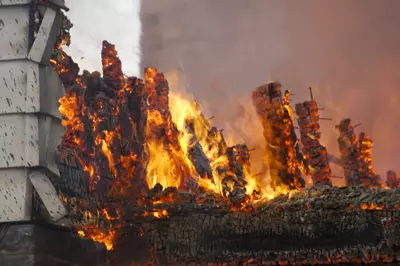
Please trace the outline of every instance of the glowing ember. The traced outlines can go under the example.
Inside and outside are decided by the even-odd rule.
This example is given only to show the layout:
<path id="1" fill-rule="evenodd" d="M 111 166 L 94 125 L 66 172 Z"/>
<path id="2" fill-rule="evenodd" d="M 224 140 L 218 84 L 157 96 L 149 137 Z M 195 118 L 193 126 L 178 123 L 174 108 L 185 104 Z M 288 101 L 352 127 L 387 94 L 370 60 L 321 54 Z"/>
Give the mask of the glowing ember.
<path id="1" fill-rule="evenodd" d="M 376 205 L 373 203 L 369 204 L 362 204 L 361 207 L 362 210 L 381 210 L 384 208 L 380 205 Z"/>

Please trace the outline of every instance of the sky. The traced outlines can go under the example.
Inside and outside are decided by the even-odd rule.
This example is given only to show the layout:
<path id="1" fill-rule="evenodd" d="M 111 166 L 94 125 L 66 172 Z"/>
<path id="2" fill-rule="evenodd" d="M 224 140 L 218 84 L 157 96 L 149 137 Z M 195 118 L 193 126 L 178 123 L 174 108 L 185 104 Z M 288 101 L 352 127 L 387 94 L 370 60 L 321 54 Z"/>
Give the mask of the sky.
<path id="1" fill-rule="evenodd" d="M 92 71 L 97 70 L 101 70 L 101 44 L 104 39 L 116 45 L 120 56 L 123 62 L 123 69 L 125 74 L 135 76 L 139 74 L 140 50 L 139 39 L 140 39 L 141 27 L 139 16 L 140 6 L 140 0 L 65 0 L 66 4 L 71 10 L 66 14 L 74 25 L 71 31 L 71 45 L 66 50 L 74 59 L 79 65 L 81 69 L 86 69 Z"/>
<path id="2" fill-rule="evenodd" d="M 188 37 L 187 43 L 180 42 L 166 47 L 159 65 L 165 68 L 175 58 L 184 65 L 188 78 L 189 90 L 199 102 L 208 106 L 208 114 L 217 116 L 213 121 L 226 129 L 224 121 L 238 131 L 251 127 L 255 118 L 239 111 L 241 107 L 238 103 L 251 94 L 251 90 L 271 78 L 279 81 L 294 93 L 293 103 L 309 99 L 307 87 L 312 86 L 316 98 L 325 110 L 321 115 L 334 120 L 321 122 L 323 142 L 331 153 L 338 155 L 336 125 L 342 118 L 351 117 L 355 124 L 362 123 L 357 132 L 366 131 L 374 141 L 374 166 L 382 176 L 389 168 L 399 172 L 400 150 L 400 43 L 400 15 L 400 1 L 396 0 L 338 0 L 332 1 L 310 0 L 295 1 L 291 0 L 270 1 L 264 0 L 241 1 L 236 0 L 159 0 L 176 2 L 176 8 L 172 8 L 160 20 L 172 33 L 177 30 Z M 90 70 L 101 70 L 100 52 L 102 39 L 116 44 L 126 75 L 139 75 L 140 49 L 139 42 L 142 30 L 138 15 L 140 7 L 139 0 L 65 0 L 70 10 L 68 15 L 74 25 L 71 32 L 72 43 L 68 51 L 83 68 Z M 245 138 L 246 143 L 255 135 L 251 131 Z M 173 35 L 164 37 L 173 44 Z"/>

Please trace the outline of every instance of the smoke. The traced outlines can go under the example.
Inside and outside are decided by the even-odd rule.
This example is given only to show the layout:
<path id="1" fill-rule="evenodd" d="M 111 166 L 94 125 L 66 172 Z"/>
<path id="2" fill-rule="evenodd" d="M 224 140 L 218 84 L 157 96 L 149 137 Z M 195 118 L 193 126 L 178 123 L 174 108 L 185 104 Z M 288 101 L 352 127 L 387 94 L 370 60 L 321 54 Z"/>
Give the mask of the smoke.
<path id="1" fill-rule="evenodd" d="M 250 1 L 234 0 L 190 0 L 184 1 L 170 0 L 167 7 L 159 7 L 164 12 L 155 19 L 148 19 L 154 12 L 155 0 L 142 2 L 143 35 L 142 40 L 142 66 L 154 65 L 166 73 L 183 66 L 190 92 L 202 103 L 206 103 L 209 115 L 215 115 L 214 121 L 221 127 L 235 128 L 235 132 L 250 130 L 255 118 L 247 113 L 238 114 L 239 102 L 247 102 L 252 90 L 272 78 L 279 81 L 294 94 L 292 104 L 309 99 L 308 86 L 313 87 L 314 95 L 320 106 L 326 108 L 320 115 L 334 120 L 321 122 L 323 141 L 330 153 L 338 155 L 336 124 L 343 118 L 349 117 L 356 123 L 363 123 L 357 129 L 357 133 L 364 131 L 374 140 L 373 163 L 377 172 L 384 176 L 387 169 L 398 171 L 397 165 L 400 161 L 400 141 L 397 136 L 400 131 L 400 89 L 400 17 L 398 13 L 400 2 L 396 0 L 377 1 L 373 0 L 346 0 L 324 1 L 314 0 L 292 1 L 254 0 Z M 237 119 L 243 121 L 242 129 L 238 129 Z M 251 134 L 263 134 L 259 128 Z M 245 136 L 245 141 L 251 141 L 251 136 Z"/>

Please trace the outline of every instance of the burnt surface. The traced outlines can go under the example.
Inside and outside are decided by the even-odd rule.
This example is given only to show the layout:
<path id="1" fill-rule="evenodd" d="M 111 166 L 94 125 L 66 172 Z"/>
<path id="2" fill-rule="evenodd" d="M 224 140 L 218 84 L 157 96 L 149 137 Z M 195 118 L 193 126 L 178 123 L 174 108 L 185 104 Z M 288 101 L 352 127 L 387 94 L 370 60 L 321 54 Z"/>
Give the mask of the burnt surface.
<path id="1" fill-rule="evenodd" d="M 152 251 L 151 245 L 147 238 L 143 236 L 144 232 L 140 226 L 133 226 L 128 229 L 123 231 L 123 233 L 119 236 L 115 247 L 115 251 L 111 251 L 109 254 L 110 262 L 110 266 L 117 265 L 123 266 L 128 265 L 145 265 L 153 259 L 151 249 Z"/>
<path id="2" fill-rule="evenodd" d="M 143 221 L 137 219 L 131 223 L 137 228 L 125 227 L 123 236 L 117 239 L 117 246 L 122 248 L 126 245 L 125 251 L 133 243 L 140 243 L 141 248 L 145 247 L 152 252 L 144 252 L 139 256 L 130 256 L 125 252 L 123 260 L 117 247 L 113 256 L 121 258 L 118 265 L 130 265 L 130 263 L 146 260 L 153 261 L 155 265 L 178 265 L 188 263 L 227 263 L 232 266 L 239 261 L 245 262 L 253 261 L 254 265 L 299 264 L 346 264 L 397 263 L 400 258 L 400 195 L 398 190 L 371 190 L 361 187 L 334 188 L 321 187 L 317 188 L 308 188 L 291 196 L 283 195 L 274 199 L 252 211 L 244 211 L 232 212 L 221 207 L 219 211 L 211 206 L 200 206 L 196 203 L 174 204 L 165 207 L 170 215 L 168 218 Z M 129 243 L 127 235 L 132 233 L 136 229 L 136 238 Z"/>
<path id="3" fill-rule="evenodd" d="M 287 230 L 281 233 L 268 234 L 268 232 L 254 232 L 242 234 L 233 234 L 229 232 L 218 232 L 218 235 L 209 235 L 205 234 L 201 241 L 201 246 L 207 246 L 214 245 L 217 250 L 230 250 L 234 252 L 248 251 L 253 252 L 261 252 L 264 250 L 272 250 L 279 251 L 283 250 L 312 249 L 317 249 L 322 247 L 327 248 L 344 248 L 348 246 L 360 244 L 375 245 L 383 235 L 383 226 L 373 223 L 367 225 L 365 229 L 359 230 L 352 228 L 341 232 L 337 232 L 337 225 L 331 222 L 327 222 L 322 225 L 314 225 L 316 237 L 301 236 L 300 231 L 297 236 Z"/>
<path id="4" fill-rule="evenodd" d="M 89 179 L 87 175 L 79 166 L 71 167 L 63 163 L 59 164 L 60 177 L 60 181 L 57 187 L 66 195 L 72 197 L 76 197 L 87 198 L 89 191 Z"/>
<path id="5" fill-rule="evenodd" d="M 205 213 L 171 217 L 167 219 L 143 223 L 138 228 L 125 228 L 125 233 L 117 241 L 116 251 L 112 254 L 117 265 L 143 265 L 147 262 L 152 261 L 154 265 L 184 265 L 192 263 L 210 263 L 207 265 L 235 265 L 239 262 L 248 262 L 252 261 L 252 265 L 281 265 L 300 264 L 304 265 L 339 264 L 351 264 L 356 265 L 382 263 L 386 265 L 396 265 L 399 258 L 400 230 L 398 218 L 400 214 L 396 211 L 362 210 L 346 211 L 338 210 L 327 211 L 315 210 L 281 211 L 271 210 L 257 216 L 249 213 L 229 213 L 224 215 L 210 214 Z M 386 221 L 391 221 L 389 227 Z"/>
<path id="6" fill-rule="evenodd" d="M 231 214 L 221 217 L 202 214 L 189 217 L 173 217 L 168 224 L 165 222 L 149 225 L 149 234 L 154 247 L 155 259 L 159 265 L 165 265 L 170 263 L 207 262 L 232 262 L 240 260 L 246 261 L 250 259 L 264 263 L 303 263 L 307 264 L 316 263 L 370 263 L 378 261 L 387 262 L 392 262 L 399 258 L 399 231 L 398 212 L 389 213 L 380 211 L 330 211 L 324 212 L 317 210 L 311 211 L 283 212 L 269 211 L 257 217 L 251 215 Z M 394 223 L 388 228 L 384 221 L 390 221 Z"/>
<path id="7" fill-rule="evenodd" d="M 101 245 L 97 244 L 90 240 L 80 238 L 68 231 L 62 230 L 57 228 L 44 225 L 32 224 L 0 224 L 0 265 L 5 265 L 44 266 L 48 265 L 83 266 L 98 266 L 107 265 L 107 260 L 105 250 Z"/>

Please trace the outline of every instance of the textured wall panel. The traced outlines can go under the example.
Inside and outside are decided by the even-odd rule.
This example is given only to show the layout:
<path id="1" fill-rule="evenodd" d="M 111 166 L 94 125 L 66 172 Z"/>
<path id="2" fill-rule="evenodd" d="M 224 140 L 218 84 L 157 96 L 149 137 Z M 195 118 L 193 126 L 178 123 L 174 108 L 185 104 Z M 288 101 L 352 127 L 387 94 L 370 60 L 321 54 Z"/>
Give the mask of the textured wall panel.
<path id="1" fill-rule="evenodd" d="M 29 40 L 30 20 L 31 11 L 30 0 L 0 0 L 0 222 L 30 220 L 31 216 L 33 188 L 35 189 L 47 212 L 43 212 L 43 219 L 52 222 L 56 222 L 65 215 L 65 210 L 62 205 L 53 186 L 43 173 L 59 176 L 59 171 L 57 165 L 57 146 L 61 140 L 64 130 L 61 124 L 61 117 L 58 111 L 58 99 L 64 95 L 64 88 L 58 76 L 49 64 L 49 58 L 53 52 L 62 21 L 61 13 L 58 8 L 64 8 L 64 0 L 53 1 L 55 5 L 49 5 L 45 11 L 43 19 L 34 40 Z M 31 173 L 29 182 L 27 172 Z"/>
<path id="2" fill-rule="evenodd" d="M 27 178 L 27 170 L 23 169 L 0 169 L 0 222 L 30 220 L 31 216 L 32 191 L 32 187 L 30 183 Z"/>
<path id="3" fill-rule="evenodd" d="M 29 22 L 29 9 L 25 6 L 11 6 L 0 9 L 0 60 L 19 59 L 27 57 L 28 51 L 28 44 Z"/>
<path id="4" fill-rule="evenodd" d="M 65 94 L 65 90 L 63 85 L 58 75 L 51 66 L 44 67 L 40 66 L 40 109 L 41 113 L 46 113 L 58 118 L 61 119 L 61 116 L 58 109 L 59 108 L 59 104 L 58 100 Z"/>
<path id="5" fill-rule="evenodd" d="M 4 115 L 0 117 L 0 168 L 17 167 L 31 167 L 39 165 L 39 142 L 38 121 L 38 117 L 34 115 L 10 115 L 4 116 Z"/>
<path id="6" fill-rule="evenodd" d="M 30 0 L 0 0 L 0 6 L 15 5 L 28 4 L 32 1 Z"/>
<path id="7" fill-rule="evenodd" d="M 55 189 L 53 185 L 46 175 L 44 171 L 37 170 L 29 173 L 29 179 L 40 198 L 47 211 L 49 216 L 54 223 L 58 221 L 67 215 L 67 212 L 63 204 L 59 198 Z"/>
<path id="8" fill-rule="evenodd" d="M 61 141 L 65 130 L 61 124 L 59 119 L 48 116 L 39 116 L 39 139 L 40 161 L 40 165 L 46 168 L 58 176 L 60 175 L 58 167 L 57 158 L 58 156 L 57 147 Z"/>
<path id="9" fill-rule="evenodd" d="M 52 30 L 53 25 L 55 21 L 57 13 L 53 8 L 47 8 L 39 29 L 33 44 L 28 54 L 28 58 L 36 62 L 42 62 L 47 46 L 48 48 L 48 43 L 51 36 Z M 55 41 L 55 38 L 52 38 L 53 44 L 50 49 L 53 50 Z"/>
<path id="10" fill-rule="evenodd" d="M 38 112 L 40 109 L 39 69 L 37 64 L 26 60 L 19 60 L 15 61 L 0 62 L 0 114 L 13 113 L 17 113 L 22 112 L 27 113 Z"/>

